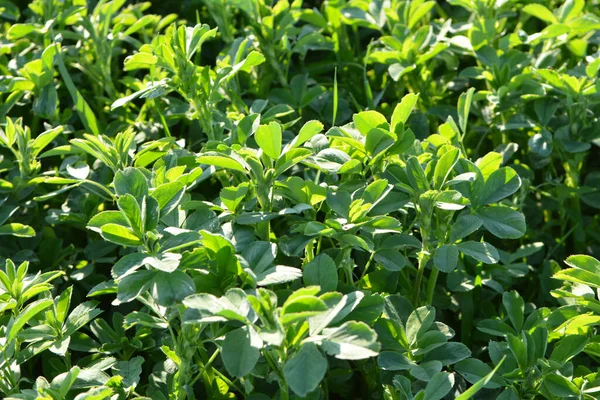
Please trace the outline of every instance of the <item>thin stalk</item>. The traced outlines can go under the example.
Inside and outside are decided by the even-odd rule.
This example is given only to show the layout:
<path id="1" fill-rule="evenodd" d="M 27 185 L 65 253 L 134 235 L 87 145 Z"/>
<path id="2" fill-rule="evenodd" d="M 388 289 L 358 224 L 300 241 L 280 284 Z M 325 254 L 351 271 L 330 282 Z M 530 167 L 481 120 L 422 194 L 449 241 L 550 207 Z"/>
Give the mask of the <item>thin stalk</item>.
<path id="1" fill-rule="evenodd" d="M 438 268 L 434 265 L 427 284 L 426 296 L 428 305 L 432 305 L 433 300 L 433 296 L 435 289 L 439 272 Z"/>
<path id="2" fill-rule="evenodd" d="M 220 348 L 217 348 L 206 363 L 203 366 L 194 379 L 191 381 L 190 386 L 192 386 L 197 382 L 207 369 L 211 366 L 213 362 L 219 354 L 220 352 Z"/>
<path id="3" fill-rule="evenodd" d="M 369 259 L 366 264 L 360 277 L 360 280 L 362 280 L 366 274 L 369 267 L 371 263 L 374 258 L 375 252 L 372 252 Z"/>
<path id="4" fill-rule="evenodd" d="M 166 120 L 157 103 L 155 99 L 154 98 L 153 103 L 153 104 L 158 115 L 160 119 L 164 129 L 166 138 L 167 137 L 172 137 L 171 133 Z"/>
<path id="5" fill-rule="evenodd" d="M 576 228 L 573 235 L 574 243 L 574 253 L 585 253 L 585 233 L 580 199 L 579 195 L 570 192 L 569 201 L 569 206 L 574 210 L 573 218 Z M 570 188 L 575 189 L 579 187 L 580 181 L 580 174 L 581 162 L 577 162 L 577 160 L 570 160 L 564 163 L 564 167 L 566 174 L 565 185 Z"/>
<path id="6" fill-rule="evenodd" d="M 423 249 L 419 252 L 418 257 L 418 269 L 415 284 L 415 290 L 413 298 L 413 305 L 416 307 L 419 303 L 420 289 L 426 265 L 430 258 L 430 253 L 423 242 Z"/>
<path id="7" fill-rule="evenodd" d="M 278 377 L 280 390 L 280 400 L 289 400 L 289 390 L 287 382 L 280 367 L 278 361 L 274 360 L 272 356 L 269 352 L 264 352 L 265 358 Z"/>
<path id="8" fill-rule="evenodd" d="M 240 393 L 244 393 L 245 392 L 241 389 L 235 384 L 226 376 L 217 369 L 213 369 L 216 375 L 222 380 L 229 386 L 233 388 Z"/>

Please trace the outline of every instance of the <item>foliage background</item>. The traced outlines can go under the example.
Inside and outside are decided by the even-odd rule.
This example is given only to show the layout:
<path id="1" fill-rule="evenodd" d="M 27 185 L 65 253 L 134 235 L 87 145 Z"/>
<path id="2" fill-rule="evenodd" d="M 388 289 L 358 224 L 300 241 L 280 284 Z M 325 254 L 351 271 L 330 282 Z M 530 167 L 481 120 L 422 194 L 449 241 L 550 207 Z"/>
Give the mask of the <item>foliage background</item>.
<path id="1" fill-rule="evenodd" d="M 0 394 L 7 398 L 157 398 L 381 398 L 390 399 L 495 398 L 598 398 L 600 250 L 599 73 L 600 6 L 596 0 L 311 1 L 226 0 L 150 2 L 62 0 L 1 1 L 0 6 L 0 236 Z"/>

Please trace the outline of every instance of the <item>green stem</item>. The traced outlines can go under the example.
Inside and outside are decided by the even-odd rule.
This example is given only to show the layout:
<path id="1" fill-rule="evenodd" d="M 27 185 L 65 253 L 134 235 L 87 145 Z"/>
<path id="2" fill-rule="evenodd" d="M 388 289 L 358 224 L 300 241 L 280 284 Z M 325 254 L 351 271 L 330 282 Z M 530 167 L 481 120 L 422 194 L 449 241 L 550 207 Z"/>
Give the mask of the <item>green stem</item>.
<path id="1" fill-rule="evenodd" d="M 198 373 L 195 378 L 191 381 L 190 386 L 193 386 L 200 378 L 205 372 L 212 364 L 213 362 L 219 354 L 220 352 L 220 348 L 217 348 L 214 353 L 213 353 L 209 359 Z"/>
<path id="2" fill-rule="evenodd" d="M 585 253 L 585 233 L 583 219 L 583 215 L 581 209 L 581 204 L 579 195 L 575 193 L 569 193 L 569 203 L 570 207 L 573 211 L 573 219 L 575 230 L 573 235 L 574 243 L 574 253 Z M 576 162 L 579 161 L 575 159 L 573 160 L 569 160 L 563 164 L 566 174 L 565 185 L 574 190 L 578 188 L 580 183 L 580 171 L 582 164 L 581 162 Z"/>
<path id="3" fill-rule="evenodd" d="M 278 376 L 280 391 L 280 400 L 289 400 L 289 390 L 287 382 L 283 373 L 276 359 L 274 359 L 272 354 L 266 351 L 264 354 L 267 362 Z"/>
<path id="4" fill-rule="evenodd" d="M 155 99 L 153 99 L 153 104 L 163 126 L 166 138 L 167 137 L 172 137 L 168 124 Z"/>
<path id="5" fill-rule="evenodd" d="M 270 189 L 270 185 L 266 183 L 259 183 L 255 191 L 257 199 L 262 211 L 267 212 L 271 212 L 272 208 L 272 205 L 269 193 Z M 257 230 L 262 237 L 266 241 L 270 241 L 270 236 L 271 232 L 270 227 L 270 222 L 268 219 L 267 221 L 259 222 L 257 225 Z"/>
<path id="6" fill-rule="evenodd" d="M 70 370 L 72 366 L 71 362 L 71 358 L 70 353 L 71 352 L 67 351 L 64 356 L 64 360 L 67 370 Z"/>
<path id="7" fill-rule="evenodd" d="M 374 258 L 375 252 L 372 252 L 369 259 L 366 264 L 360 277 L 360 280 L 362 280 L 366 274 L 369 267 L 371 263 Z"/>
<path id="8" fill-rule="evenodd" d="M 437 280 L 439 273 L 439 271 L 437 267 L 433 266 L 432 271 L 429 278 L 427 286 L 426 294 L 427 302 L 428 305 L 432 305 L 433 301 L 433 297 Z"/>
<path id="9" fill-rule="evenodd" d="M 430 258 L 430 254 L 426 248 L 424 242 L 423 248 L 418 255 L 418 269 L 415 284 L 415 290 L 413 298 L 413 304 L 416 308 L 419 305 L 420 289 L 426 265 Z"/>

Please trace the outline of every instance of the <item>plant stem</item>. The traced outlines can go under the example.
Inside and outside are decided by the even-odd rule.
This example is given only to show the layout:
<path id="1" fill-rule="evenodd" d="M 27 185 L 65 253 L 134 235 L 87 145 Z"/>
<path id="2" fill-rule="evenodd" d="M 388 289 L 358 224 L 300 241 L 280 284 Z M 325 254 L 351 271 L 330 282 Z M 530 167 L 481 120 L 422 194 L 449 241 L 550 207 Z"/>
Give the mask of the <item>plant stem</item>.
<path id="1" fill-rule="evenodd" d="M 438 268 L 435 266 L 433 266 L 432 271 L 429 278 L 427 286 L 426 296 L 428 305 L 432 305 L 435 288 L 436 285 L 439 272 Z"/>
<path id="2" fill-rule="evenodd" d="M 191 381 L 190 386 L 192 386 L 197 382 L 207 369 L 208 368 L 212 365 L 212 363 L 220 353 L 220 348 L 217 348 L 206 363 L 204 365 L 193 380 Z"/>
<path id="3" fill-rule="evenodd" d="M 570 207 L 573 211 L 573 217 L 575 229 L 573 236 L 574 245 L 573 249 L 575 253 L 585 253 L 585 234 L 582 211 L 581 210 L 581 204 L 579 195 L 575 193 L 569 193 L 569 203 Z M 573 160 L 569 160 L 563 164 L 566 174 L 565 185 L 569 188 L 575 190 L 579 187 L 580 183 L 580 173 L 579 173 L 582 163 L 575 159 Z"/>
<path id="4" fill-rule="evenodd" d="M 418 257 L 418 269 L 415 284 L 415 290 L 413 298 L 413 304 L 416 308 L 419 303 L 420 289 L 424 273 L 425 267 L 430 258 L 430 254 L 426 247 L 424 242 L 423 249 L 419 252 Z"/>
<path id="5" fill-rule="evenodd" d="M 371 263 L 374 258 L 375 252 L 372 252 L 369 259 L 366 264 L 360 277 L 360 280 L 362 280 L 366 274 L 369 267 Z"/>

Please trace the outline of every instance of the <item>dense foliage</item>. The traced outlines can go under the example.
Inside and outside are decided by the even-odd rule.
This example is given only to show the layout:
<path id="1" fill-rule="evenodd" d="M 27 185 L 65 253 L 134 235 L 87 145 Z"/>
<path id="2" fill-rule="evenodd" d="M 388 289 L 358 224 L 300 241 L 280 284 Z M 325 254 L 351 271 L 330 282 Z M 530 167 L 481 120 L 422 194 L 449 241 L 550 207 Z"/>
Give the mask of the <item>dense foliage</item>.
<path id="1" fill-rule="evenodd" d="M 600 116 L 600 3 L 596 0 L 324 0 L 208 0 L 148 2 L 66 0 L 0 1 L 0 397 L 8 399 L 385 399 L 389 400 L 494 399 L 600 399 Z"/>

